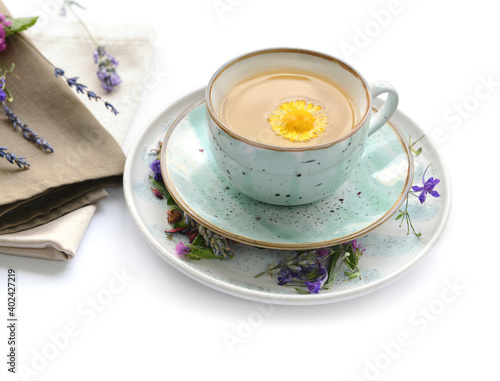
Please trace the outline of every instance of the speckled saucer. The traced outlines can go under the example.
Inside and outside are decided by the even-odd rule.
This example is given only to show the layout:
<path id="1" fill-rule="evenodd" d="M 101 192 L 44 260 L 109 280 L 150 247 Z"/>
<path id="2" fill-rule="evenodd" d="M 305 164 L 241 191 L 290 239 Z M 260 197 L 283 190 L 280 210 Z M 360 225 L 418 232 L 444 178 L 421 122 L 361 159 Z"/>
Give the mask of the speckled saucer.
<path id="1" fill-rule="evenodd" d="M 205 89 L 198 89 L 165 108 L 141 130 L 128 153 L 124 169 L 123 186 L 127 207 L 140 233 L 156 253 L 170 265 L 193 280 L 223 293 L 250 300 L 275 304 L 296 305 L 313 305 L 337 302 L 359 297 L 381 289 L 404 276 L 432 252 L 434 245 L 445 228 L 451 208 L 451 184 L 448 173 L 437 149 L 428 138 L 422 139 L 423 153 L 415 159 L 415 184 L 420 184 L 422 175 L 426 167 L 432 163 L 426 175 L 437 177 L 441 180 L 436 189 L 442 196 L 438 198 L 429 197 L 422 206 L 416 197 L 411 197 L 408 207 L 414 227 L 423 234 L 420 238 L 412 234 L 407 235 L 406 226 L 395 220 L 394 216 L 375 229 L 357 238 L 366 250 L 358 263 L 362 277 L 348 281 L 340 271 L 334 286 L 317 294 L 298 294 L 293 287 L 278 286 L 276 280 L 267 276 L 253 277 L 266 269 L 269 264 L 274 263 L 290 253 L 278 250 L 262 249 L 239 243 L 233 244 L 234 258 L 230 260 L 188 260 L 176 254 L 175 248 L 179 241 L 188 244 L 187 237 L 175 234 L 171 236 L 164 233 L 170 227 L 166 221 L 167 201 L 157 199 L 151 191 L 150 170 L 149 166 L 156 156 L 154 152 L 174 121 L 185 109 L 203 96 Z M 424 134 L 423 130 L 400 111 L 396 111 L 392 119 L 405 135 L 416 139 Z M 190 279 L 186 278 L 185 282 L 174 285 L 179 291 L 190 286 Z M 149 252 L 143 252 L 143 259 L 148 261 Z"/>
<path id="2" fill-rule="evenodd" d="M 259 202 L 243 194 L 229 184 L 218 170 L 211 152 L 204 99 L 200 99 L 188 107 L 171 126 L 164 139 L 162 153 L 162 174 L 168 190 L 179 206 L 198 222 L 213 231 L 232 240 L 260 247 L 286 250 L 319 248 L 348 241 L 364 234 L 380 225 L 397 211 L 409 190 L 413 176 L 413 161 L 404 136 L 396 126 L 390 122 L 368 138 L 363 156 L 358 166 L 347 181 L 329 197 L 313 203 L 297 206 L 280 206 Z"/>

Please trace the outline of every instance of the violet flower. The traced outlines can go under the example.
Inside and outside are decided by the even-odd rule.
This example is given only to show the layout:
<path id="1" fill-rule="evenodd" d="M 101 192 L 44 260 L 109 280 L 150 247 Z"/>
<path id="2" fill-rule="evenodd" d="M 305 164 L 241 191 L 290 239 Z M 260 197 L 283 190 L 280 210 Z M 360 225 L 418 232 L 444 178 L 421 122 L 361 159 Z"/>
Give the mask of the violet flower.
<path id="1" fill-rule="evenodd" d="M 4 88 L 4 78 L 1 78 L 0 83 L 1 81 L 2 85 L 0 88 L 0 102 L 4 102 L 7 98 L 7 94 L 5 92 L 3 88 Z"/>
<path id="2" fill-rule="evenodd" d="M 359 255 L 366 251 L 366 249 L 364 248 L 362 248 L 362 244 L 357 242 L 357 239 L 355 239 L 348 242 L 342 244 L 343 246 L 347 248 L 350 245 L 352 248 L 353 252 L 357 253 L 358 251 Z"/>
<path id="3" fill-rule="evenodd" d="M 163 181 L 162 175 L 161 172 L 161 165 L 160 160 L 155 160 L 150 164 L 150 168 L 154 173 L 154 179 L 158 181 Z"/>
<path id="4" fill-rule="evenodd" d="M 307 288 L 309 293 L 318 294 L 328 277 L 328 273 L 325 267 L 325 261 L 328 256 L 328 249 L 319 249 L 301 253 L 296 253 L 291 256 L 280 261 L 276 266 L 269 270 L 269 274 L 277 274 L 278 285 L 287 286 L 293 286 L 298 287 L 297 290 L 301 292 L 300 288 Z"/>
<path id="5" fill-rule="evenodd" d="M 327 273 L 326 268 L 322 267 L 319 269 L 319 273 L 314 281 L 304 281 L 304 283 L 307 287 L 309 292 L 312 294 L 318 294 L 327 278 Z"/>
<path id="6" fill-rule="evenodd" d="M 440 197 L 440 195 L 436 190 L 435 192 L 434 188 L 440 181 L 438 178 L 434 179 L 434 177 L 431 177 L 427 180 L 425 180 L 425 175 L 430 165 L 428 165 L 423 174 L 422 179 L 423 186 L 414 186 L 413 185 L 412 190 L 416 192 L 421 192 L 419 196 L 418 197 L 421 204 L 423 204 L 426 200 L 427 194 L 429 194 L 434 197 Z"/>

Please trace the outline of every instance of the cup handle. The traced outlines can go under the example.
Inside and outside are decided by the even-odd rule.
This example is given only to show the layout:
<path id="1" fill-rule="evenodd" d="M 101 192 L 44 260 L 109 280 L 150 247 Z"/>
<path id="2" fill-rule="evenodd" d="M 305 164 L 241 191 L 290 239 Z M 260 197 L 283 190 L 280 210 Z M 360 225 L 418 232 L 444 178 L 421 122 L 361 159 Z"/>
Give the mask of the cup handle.
<path id="1" fill-rule="evenodd" d="M 376 81 L 370 84 L 370 90 L 373 98 L 375 98 L 382 94 L 387 93 L 387 98 L 385 102 L 382 106 L 377 113 L 372 116 L 370 122 L 370 128 L 368 132 L 368 136 L 372 135 L 375 132 L 387 122 L 397 109 L 399 98 L 398 94 L 394 88 L 388 82 L 384 81 Z"/>

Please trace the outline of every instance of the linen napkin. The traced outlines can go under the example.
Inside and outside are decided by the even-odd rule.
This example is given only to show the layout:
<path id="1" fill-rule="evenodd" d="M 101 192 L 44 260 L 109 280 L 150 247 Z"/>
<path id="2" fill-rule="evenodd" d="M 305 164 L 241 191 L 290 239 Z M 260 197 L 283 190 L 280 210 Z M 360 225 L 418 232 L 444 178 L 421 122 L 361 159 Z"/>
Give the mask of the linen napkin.
<path id="1" fill-rule="evenodd" d="M 93 46 L 80 25 L 65 20 L 29 33 L 33 42 L 55 66 L 63 68 L 71 76 L 80 76 L 79 80 L 111 103 L 121 112 L 115 116 L 101 104 L 76 96 L 63 81 L 54 78 L 53 69 L 34 49 L 21 38 L 13 44 L 14 52 L 3 51 L 0 55 L 0 60 L 6 65 L 7 58 L 16 62 L 16 74 L 25 81 L 21 84 L 13 83 L 11 90 L 15 98 L 11 108 L 21 118 L 24 109 L 30 110 L 24 119 L 38 134 L 50 142 L 56 151 L 52 154 L 44 152 L 23 139 L 18 131 L 12 131 L 0 119 L 0 142 L 18 155 L 26 155 L 32 166 L 28 171 L 20 171 L 6 163 L 0 167 L 0 186 L 9 190 L 0 194 L 0 253 L 59 260 L 70 260 L 74 256 L 85 231 L 96 209 L 95 203 L 107 195 L 102 186 L 120 183 L 124 160 L 124 155 L 116 142 L 122 143 L 141 96 L 152 50 L 155 34 L 151 26 L 141 25 L 123 27 L 111 26 L 89 26 L 95 39 L 122 62 L 117 70 L 123 81 L 116 93 L 106 94 L 98 90 L 100 84 L 92 60 Z M 98 117 L 115 139 L 110 136 L 87 110 Z M 33 80 L 39 84 L 33 93 Z M 0 10 L 6 11 L 0 2 Z M 9 139 L 3 138 L 9 132 Z"/>

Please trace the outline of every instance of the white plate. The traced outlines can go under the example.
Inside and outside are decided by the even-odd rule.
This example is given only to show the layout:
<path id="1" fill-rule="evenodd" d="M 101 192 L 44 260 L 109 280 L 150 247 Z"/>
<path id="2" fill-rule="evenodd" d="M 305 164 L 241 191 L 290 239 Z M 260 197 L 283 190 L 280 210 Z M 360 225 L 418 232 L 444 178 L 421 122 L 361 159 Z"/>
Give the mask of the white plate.
<path id="1" fill-rule="evenodd" d="M 273 263 L 287 253 L 268 249 L 259 249 L 239 243 L 234 245 L 235 254 L 233 259 L 190 261 L 178 256 L 174 249 L 179 240 L 185 240 L 185 236 L 175 235 L 171 241 L 164 232 L 169 226 L 166 221 L 166 201 L 155 198 L 151 191 L 148 178 L 151 173 L 148 165 L 156 157 L 150 153 L 156 148 L 175 119 L 190 105 L 203 96 L 204 88 L 186 96 L 164 110 L 150 123 L 136 139 L 128 155 L 124 171 L 124 190 L 127 206 L 142 235 L 157 253 L 170 264 L 190 277 L 203 284 L 228 294 L 256 301 L 292 305 L 314 305 L 341 301 L 365 295 L 391 283 L 407 273 L 427 254 L 444 229 L 451 207 L 451 189 L 448 173 L 433 144 L 425 137 L 420 145 L 425 147 L 423 153 L 415 159 L 415 183 L 419 185 L 424 169 L 432 163 L 425 177 L 438 177 L 442 182 L 435 188 L 442 196 L 437 199 L 429 196 L 425 204 L 420 205 L 416 197 L 411 197 L 409 207 L 415 228 L 422 233 L 422 238 L 406 234 L 406 226 L 399 227 L 399 222 L 392 219 L 357 240 L 367 249 L 359 261 L 362 278 L 344 282 L 343 276 L 339 276 L 331 290 L 323 290 L 318 294 L 309 295 L 297 294 L 293 288 L 278 286 L 276 280 L 266 276 L 254 278 L 256 274 L 264 271 L 269 263 Z M 412 135 L 414 141 L 424 132 L 405 115 L 398 111 L 391 120 L 399 127 L 406 136 Z"/>

